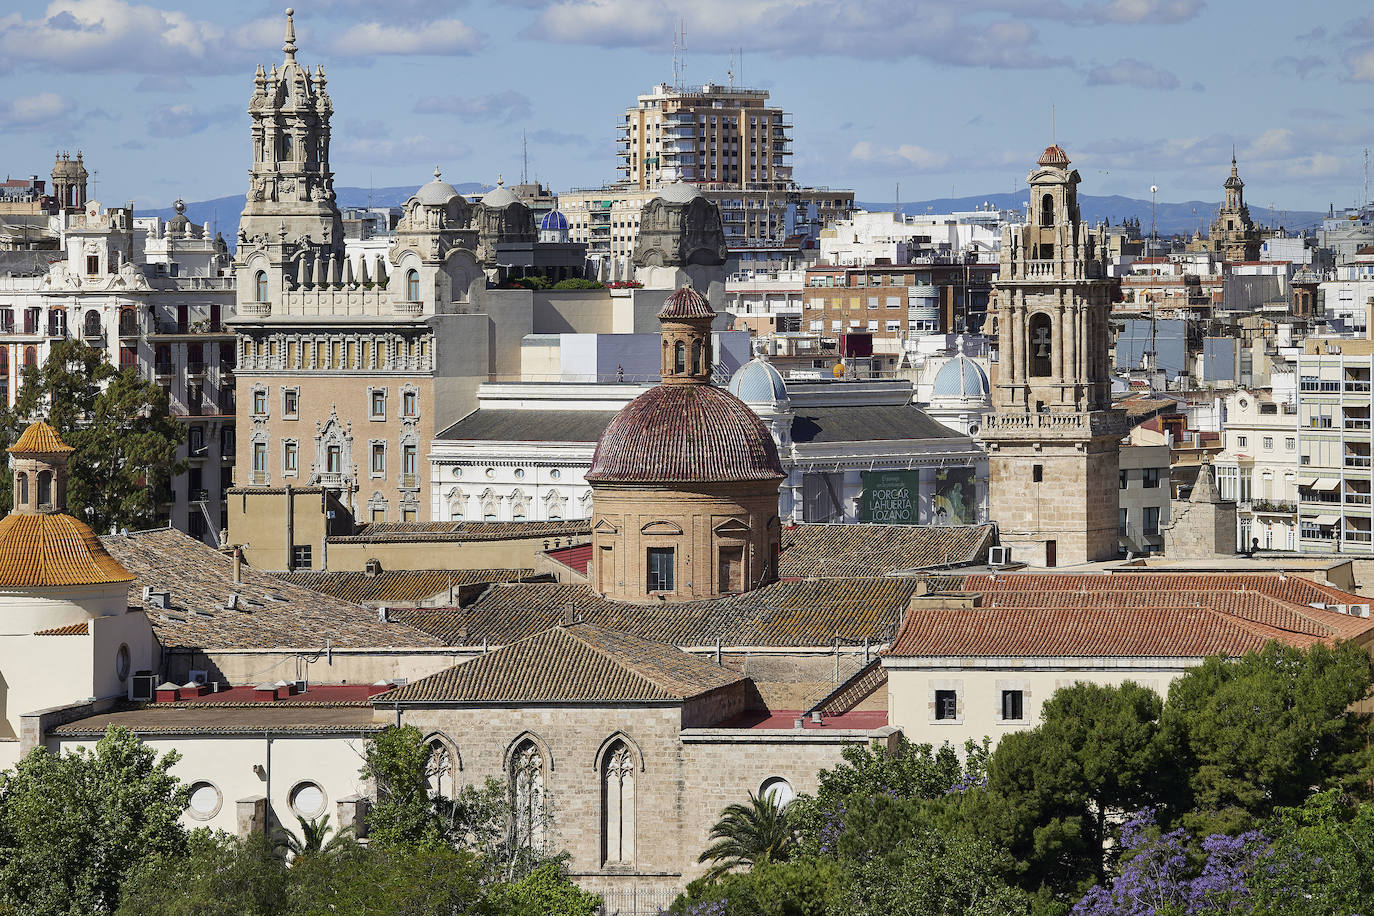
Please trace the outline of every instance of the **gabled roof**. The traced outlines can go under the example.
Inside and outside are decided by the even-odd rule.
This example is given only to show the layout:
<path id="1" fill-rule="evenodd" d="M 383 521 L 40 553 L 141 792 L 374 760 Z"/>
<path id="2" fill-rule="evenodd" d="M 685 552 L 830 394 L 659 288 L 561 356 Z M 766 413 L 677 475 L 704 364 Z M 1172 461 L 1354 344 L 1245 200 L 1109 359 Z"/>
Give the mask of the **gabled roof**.
<path id="1" fill-rule="evenodd" d="M 672 702 L 684 700 L 745 680 L 740 674 L 666 645 L 593 624 L 580 623 L 550 628 L 513 644 L 405 686 L 385 695 L 385 701 L 484 703 Z"/>
<path id="2" fill-rule="evenodd" d="M 917 440 L 967 438 L 960 433 L 943 425 L 915 406 L 909 405 L 858 405 L 833 407 L 797 406 L 791 428 L 792 440 L 799 444 L 815 444 L 891 440 Z"/>
<path id="3" fill-rule="evenodd" d="M 779 573 L 783 577 L 820 577 L 839 578 L 890 575 L 898 571 L 925 569 L 938 566 L 965 566 L 985 563 L 994 532 L 992 525 L 962 526 L 921 526 L 866 524 L 806 524 L 783 530 Z"/>
<path id="4" fill-rule="evenodd" d="M 373 575 L 360 571 L 318 571 L 273 573 L 274 577 L 303 587 L 352 602 L 371 603 L 422 601 L 460 587 L 522 580 L 534 576 L 533 569 L 494 568 L 459 570 L 430 569 L 424 570 L 384 570 Z"/>

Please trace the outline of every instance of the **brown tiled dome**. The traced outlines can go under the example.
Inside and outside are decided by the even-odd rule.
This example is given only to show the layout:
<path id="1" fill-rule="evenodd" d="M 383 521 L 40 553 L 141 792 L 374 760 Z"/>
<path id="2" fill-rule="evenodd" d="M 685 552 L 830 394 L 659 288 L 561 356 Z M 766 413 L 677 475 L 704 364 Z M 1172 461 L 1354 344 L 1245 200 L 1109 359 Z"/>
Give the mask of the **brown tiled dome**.
<path id="1" fill-rule="evenodd" d="M 725 391 L 706 385 L 660 385 L 642 394 L 619 412 L 599 439 L 586 480 L 596 482 L 650 482 L 771 481 L 785 477 L 774 441 L 762 422 L 742 401 Z"/>
<path id="2" fill-rule="evenodd" d="M 31 587 L 88 585 L 127 582 L 136 578 L 106 551 L 97 535 L 85 524 L 68 515 L 54 514 L 11 514 L 0 520 L 0 587 Z"/>
<path id="3" fill-rule="evenodd" d="M 706 297 L 689 285 L 684 285 L 669 296 L 657 316 L 661 320 L 708 318 L 714 318 L 716 314 L 710 305 Z"/>
<path id="4" fill-rule="evenodd" d="M 1064 167 L 1070 164 L 1070 160 L 1065 150 L 1057 144 L 1053 144 L 1045 149 L 1038 161 L 1039 166 L 1045 166 Z"/>

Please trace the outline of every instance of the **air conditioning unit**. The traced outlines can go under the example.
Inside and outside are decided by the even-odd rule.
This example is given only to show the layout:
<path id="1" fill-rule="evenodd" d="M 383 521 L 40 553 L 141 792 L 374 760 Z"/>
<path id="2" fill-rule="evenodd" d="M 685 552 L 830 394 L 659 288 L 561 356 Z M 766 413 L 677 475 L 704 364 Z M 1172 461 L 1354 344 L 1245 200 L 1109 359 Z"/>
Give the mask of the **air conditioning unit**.
<path id="1" fill-rule="evenodd" d="M 1350 615 L 1367 619 L 1370 615 L 1370 604 L 1352 604 L 1348 606 Z"/>
<path id="2" fill-rule="evenodd" d="M 1010 564 L 1011 560 L 1011 548 L 1003 546 L 994 546 L 989 548 L 989 564 L 993 566 L 1004 566 Z"/>
<path id="3" fill-rule="evenodd" d="M 151 702 L 154 698 L 157 679 L 153 674 L 135 674 L 129 678 L 129 690 L 128 697 L 130 701 L 139 702 Z"/>
<path id="4" fill-rule="evenodd" d="M 308 684 L 306 679 L 299 679 L 294 682 L 295 689 L 297 693 L 305 693 L 307 690 Z"/>

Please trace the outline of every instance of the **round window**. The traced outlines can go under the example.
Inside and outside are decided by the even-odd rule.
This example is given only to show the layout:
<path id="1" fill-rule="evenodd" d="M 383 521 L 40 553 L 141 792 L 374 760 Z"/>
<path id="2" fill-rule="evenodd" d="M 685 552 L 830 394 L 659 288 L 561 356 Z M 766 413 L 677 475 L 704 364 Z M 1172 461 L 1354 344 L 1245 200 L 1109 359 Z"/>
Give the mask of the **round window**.
<path id="1" fill-rule="evenodd" d="M 561 477 L 561 471 L 556 468 L 550 470 L 549 474 L 550 478 L 556 480 Z"/>
<path id="2" fill-rule="evenodd" d="M 525 473 L 524 469 L 517 468 L 514 472 L 515 479 L 522 479 L 525 477 Z"/>
<path id="3" fill-rule="evenodd" d="M 452 476 L 455 478 L 461 478 L 463 475 L 463 469 L 460 467 L 454 467 L 452 470 Z"/>
<path id="4" fill-rule="evenodd" d="M 116 673 L 119 680 L 122 681 L 126 680 L 130 672 L 131 659 L 129 647 L 125 644 L 122 644 L 117 651 L 116 662 Z"/>
<path id="5" fill-rule="evenodd" d="M 290 796 L 290 807 L 297 815 L 308 819 L 316 817 L 324 812 L 326 801 L 324 792 L 318 784 L 308 781 L 297 784 L 292 790 Z"/>
<path id="6" fill-rule="evenodd" d="M 496 472 L 494 468 L 489 467 L 485 471 L 485 476 L 490 479 L 496 477 Z"/>
<path id="7" fill-rule="evenodd" d="M 769 778 L 764 782 L 759 792 L 760 796 L 769 798 L 779 808 L 784 808 L 795 798 L 795 793 L 791 785 L 786 779 L 779 777 Z"/>
<path id="8" fill-rule="evenodd" d="M 216 786 L 206 781 L 199 781 L 192 784 L 188 804 L 187 813 L 193 818 L 199 820 L 209 820 L 219 813 L 222 805 L 222 795 Z"/>

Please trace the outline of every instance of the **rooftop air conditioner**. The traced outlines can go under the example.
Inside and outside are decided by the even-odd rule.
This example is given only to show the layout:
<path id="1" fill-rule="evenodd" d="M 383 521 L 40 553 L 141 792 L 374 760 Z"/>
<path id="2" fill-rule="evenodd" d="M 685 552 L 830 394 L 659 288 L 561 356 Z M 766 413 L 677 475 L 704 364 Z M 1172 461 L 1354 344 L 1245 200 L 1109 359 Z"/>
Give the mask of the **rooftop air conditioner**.
<path id="1" fill-rule="evenodd" d="M 129 700 L 136 702 L 149 702 L 153 701 L 157 681 L 156 676 L 149 674 L 135 674 L 129 678 Z"/>
<path id="2" fill-rule="evenodd" d="M 991 566 L 1003 566 L 1011 563 L 1011 548 L 1003 546 L 994 546 L 989 548 L 989 556 L 988 561 Z"/>

